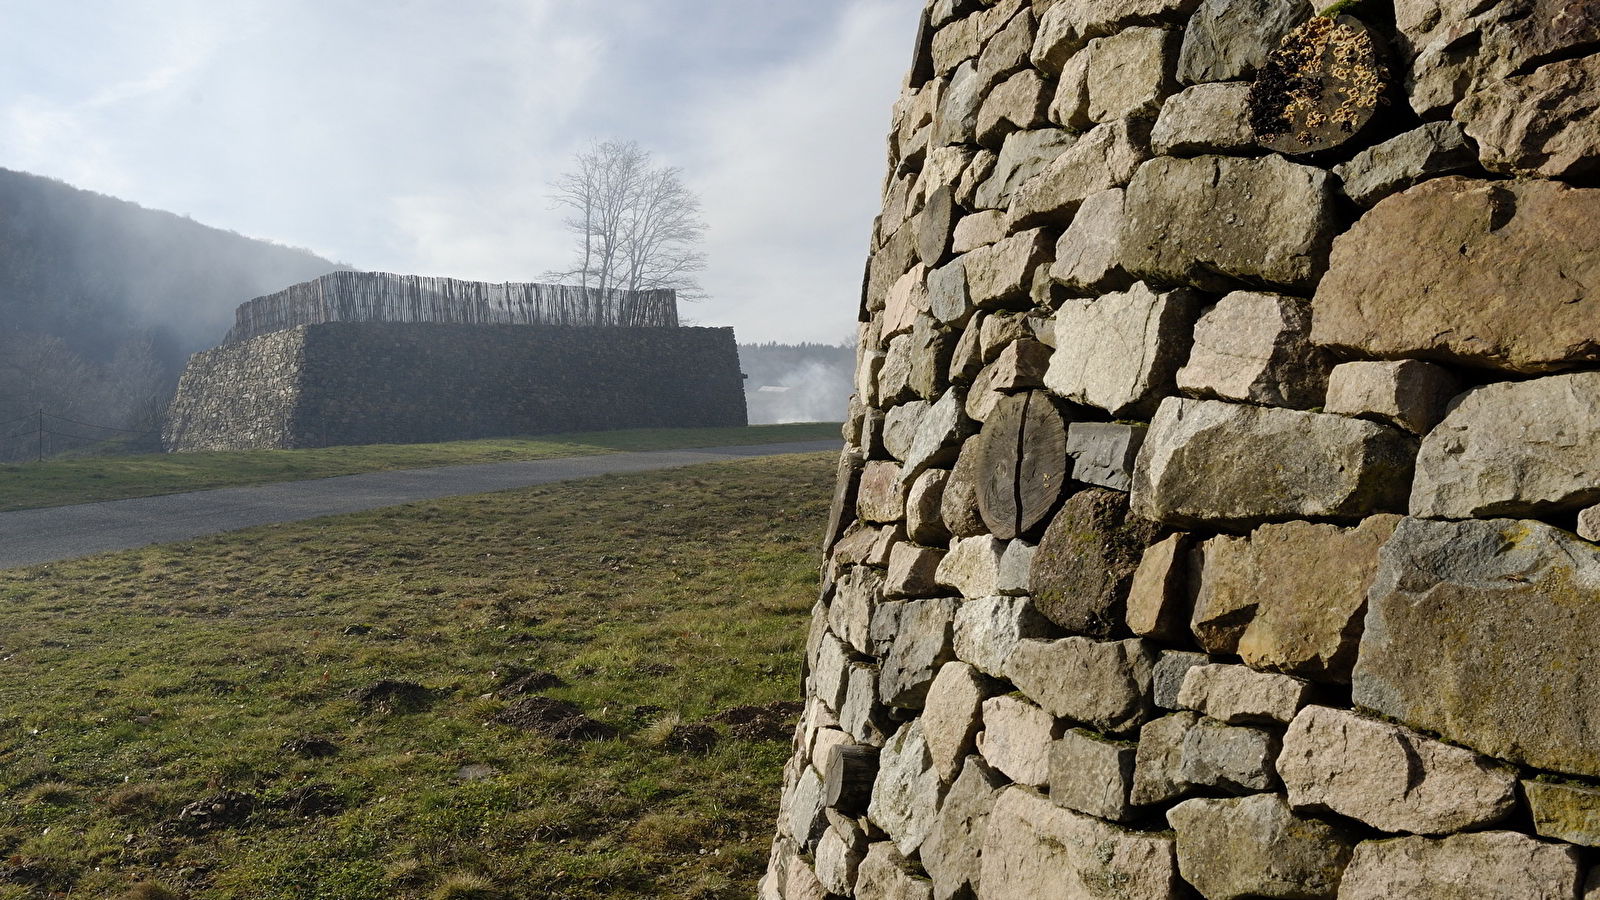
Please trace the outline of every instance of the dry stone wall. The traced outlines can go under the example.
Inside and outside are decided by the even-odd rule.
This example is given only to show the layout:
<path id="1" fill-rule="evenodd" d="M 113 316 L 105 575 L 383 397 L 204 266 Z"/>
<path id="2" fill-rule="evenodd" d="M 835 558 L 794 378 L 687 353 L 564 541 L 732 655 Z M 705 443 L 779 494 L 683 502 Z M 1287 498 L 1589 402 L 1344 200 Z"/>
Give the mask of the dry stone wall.
<path id="1" fill-rule="evenodd" d="M 1600 5 L 1584 0 L 1364 0 L 1328 18 L 1302 0 L 929 0 L 889 139 L 889 170 L 864 288 L 856 385 L 805 661 L 807 710 L 796 735 L 762 900 L 1001 900 L 1005 898 L 1281 900 L 1595 900 L 1600 890 L 1600 648 Z"/>
<path id="2" fill-rule="evenodd" d="M 379 443 L 414 443 L 512 435 L 659 427 L 743 427 L 746 423 L 743 382 L 732 328 L 502 325 L 362 322 L 303 325 L 224 345 L 194 356 L 184 374 L 165 423 L 164 440 L 170 450 L 272 449 Z"/>

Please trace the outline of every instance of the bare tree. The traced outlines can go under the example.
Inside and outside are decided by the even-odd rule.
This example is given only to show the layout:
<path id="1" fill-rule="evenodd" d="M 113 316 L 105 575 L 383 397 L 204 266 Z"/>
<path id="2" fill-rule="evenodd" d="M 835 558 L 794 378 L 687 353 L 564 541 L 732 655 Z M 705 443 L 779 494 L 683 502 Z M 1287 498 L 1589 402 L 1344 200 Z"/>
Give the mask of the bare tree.
<path id="1" fill-rule="evenodd" d="M 576 264 L 570 269 L 545 273 L 547 277 L 605 291 L 675 289 L 680 299 L 695 300 L 705 295 L 695 275 L 705 268 L 705 254 L 696 249 L 708 227 L 700 217 L 700 199 L 681 182 L 679 169 L 652 165 L 651 154 L 632 142 L 606 141 L 575 155 L 576 170 L 563 175 L 553 184 L 552 205 L 573 211 L 564 224 L 576 235 Z"/>

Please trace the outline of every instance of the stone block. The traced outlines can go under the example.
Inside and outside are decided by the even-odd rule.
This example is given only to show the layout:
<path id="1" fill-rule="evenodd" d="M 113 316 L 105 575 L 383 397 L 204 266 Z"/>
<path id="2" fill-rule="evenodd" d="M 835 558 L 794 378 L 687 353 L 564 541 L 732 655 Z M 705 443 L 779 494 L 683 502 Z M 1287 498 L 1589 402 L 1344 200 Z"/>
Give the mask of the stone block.
<path id="1" fill-rule="evenodd" d="M 1031 228 L 1043 225 L 1064 226 L 1070 223 L 1086 198 L 1102 191 L 1128 184 L 1140 164 L 1150 158 L 1149 139 L 1151 123 L 1143 119 L 1122 119 L 1095 126 L 1036 176 L 1019 187 L 1014 194 L 1008 212 L 1008 227 L 1014 229 Z"/>
<path id="2" fill-rule="evenodd" d="M 1008 542 L 1002 555 L 997 590 L 999 594 L 1009 596 L 1023 596 L 1031 594 L 1031 570 L 1033 561 L 1037 551 L 1037 545 L 1031 544 L 1021 539 L 1015 539 Z"/>
<path id="3" fill-rule="evenodd" d="M 859 516 L 866 521 L 879 523 L 896 521 L 904 517 L 904 489 L 900 479 L 900 468 L 896 463 L 887 461 L 869 461 L 864 468 L 857 497 L 857 508 Z"/>
<path id="4" fill-rule="evenodd" d="M 985 534 L 988 529 L 982 520 L 978 502 L 978 478 L 981 471 L 982 440 L 969 440 L 962 447 L 946 484 L 940 504 L 940 517 L 947 530 L 955 537 L 973 537 Z"/>
<path id="5" fill-rule="evenodd" d="M 981 854 L 980 898 L 1080 897 L 1125 900 L 1168 900 L 1183 896 L 1171 837 L 1130 831 L 1053 805 L 1049 800 L 1026 788 L 1010 787 L 1001 793 L 990 815 Z"/>
<path id="6" fill-rule="evenodd" d="M 977 747 L 986 762 L 1016 783 L 1039 787 L 1049 781 L 1049 763 L 1051 743 L 1065 730 L 1049 712 L 1022 699 L 1007 695 L 984 700 L 982 707 L 983 729 L 977 736 Z"/>
<path id="7" fill-rule="evenodd" d="M 1001 308 L 1031 302 L 1029 296 L 1033 273 L 1037 267 L 1050 261 L 1054 243 L 1052 237 L 1041 228 L 1016 234 L 994 245 L 979 248 L 963 256 L 971 300 L 980 308 Z"/>
<path id="8" fill-rule="evenodd" d="M 950 331 L 937 325 L 932 317 L 921 312 L 916 318 L 910 336 L 911 361 L 908 382 L 914 395 L 925 400 L 936 400 L 947 386 L 947 374 L 957 339 Z"/>
<path id="9" fill-rule="evenodd" d="M 1132 286 L 1134 280 L 1122 269 L 1120 237 L 1122 227 L 1124 191 L 1120 188 L 1111 188 L 1084 196 L 1071 222 L 1056 245 L 1055 260 L 1049 271 L 1050 278 L 1069 291 L 1077 294 L 1096 295 L 1125 290 Z"/>
<path id="10" fill-rule="evenodd" d="M 1189 670 L 1195 667 L 1213 664 L 1215 660 L 1207 654 L 1180 650 L 1162 650 L 1152 672 L 1152 690 L 1153 700 L 1158 709 L 1173 710 L 1181 709 L 1179 700 L 1183 684 Z"/>
<path id="11" fill-rule="evenodd" d="M 1572 188 L 1549 181 L 1484 181 L 1448 176 L 1427 181 L 1378 203 L 1334 242 L 1329 269 L 1314 297 L 1312 341 L 1355 355 L 1382 358 L 1412 357 L 1527 374 L 1566 368 L 1600 358 L 1587 306 L 1600 282 L 1600 256 L 1594 254 L 1588 228 L 1600 213 L 1600 190 Z"/>
<path id="12" fill-rule="evenodd" d="M 1007 783 L 1007 779 L 984 763 L 979 756 L 967 756 L 940 809 L 935 825 L 922 847 L 921 860 L 932 882 L 934 900 L 951 900 L 972 897 L 979 884 L 981 849 L 986 839 L 988 819 L 1000 791 Z"/>
<path id="13" fill-rule="evenodd" d="M 1189 589 L 1192 550 L 1190 536 L 1181 533 L 1172 535 L 1146 548 L 1130 583 L 1125 608 L 1125 621 L 1130 631 L 1137 636 L 1168 642 L 1178 642 L 1188 638 L 1193 603 Z"/>
<path id="14" fill-rule="evenodd" d="M 1092 41 L 1084 51 L 1089 55 L 1087 71 L 1089 91 L 1088 117 L 1096 123 L 1105 123 L 1131 117 L 1154 119 L 1166 98 L 1177 90 L 1176 73 L 1182 31 L 1153 27 L 1132 27 Z"/>
<path id="15" fill-rule="evenodd" d="M 981 104 L 976 118 L 976 140 L 980 145 L 993 149 L 1001 147 L 1006 136 L 1014 132 L 1042 128 L 1049 124 L 1047 113 L 1053 95 L 1050 84 L 1036 71 L 1029 69 L 1017 73 L 990 91 Z"/>
<path id="16" fill-rule="evenodd" d="M 1562 530 L 1535 521 L 1503 519 L 1451 522 L 1405 519 L 1382 550 L 1353 681 L 1355 704 L 1500 759 L 1574 775 L 1600 778 L 1600 735 L 1586 723 L 1600 720 L 1600 675 L 1589 661 L 1600 655 L 1600 606 L 1589 601 L 1600 584 L 1600 548 Z"/>
<path id="17" fill-rule="evenodd" d="M 823 701 L 830 710 L 838 711 L 843 703 L 848 685 L 850 654 L 849 648 L 830 632 L 820 641 L 817 655 L 811 670 L 809 695 Z"/>
<path id="18" fill-rule="evenodd" d="M 1151 415 L 1164 396 L 1173 393 L 1176 374 L 1187 356 L 1201 303 L 1198 294 L 1184 289 L 1160 293 L 1141 282 L 1125 292 L 1109 294 L 1093 300 L 1067 300 L 1056 313 L 1056 350 L 1045 378 L 1047 388 L 1068 400 L 1104 410 L 1115 417 L 1145 417 Z"/>
<path id="19" fill-rule="evenodd" d="M 906 856 L 914 855 L 932 829 L 938 806 L 947 791 L 932 764 L 920 720 L 915 720 L 900 728 L 882 749 L 877 777 L 874 783 L 868 814 L 873 823 L 889 835 L 898 850 Z"/>
<path id="20" fill-rule="evenodd" d="M 886 406 L 903 403 L 917 399 L 917 394 L 913 386 L 913 367 L 915 360 L 915 350 L 911 333 L 904 333 L 890 339 L 876 378 L 876 398 L 879 404 Z"/>
<path id="21" fill-rule="evenodd" d="M 1007 393 L 1011 393 L 1043 387 L 1043 380 L 1053 352 L 1052 348 L 1026 337 L 1021 337 L 1003 347 L 993 364 L 989 384 L 992 389 Z"/>
<path id="22" fill-rule="evenodd" d="M 883 600 L 883 575 L 863 565 L 850 568 L 840 580 L 829 608 L 829 629 L 858 653 L 871 655 L 872 650 L 870 630 L 873 611 Z"/>
<path id="23" fill-rule="evenodd" d="M 1309 0 L 1204 0 L 1189 21 L 1184 33 L 1177 73 L 1183 84 L 1248 80 L 1265 66 L 1268 56 L 1290 32 L 1313 15 L 1314 10 Z"/>
<path id="24" fill-rule="evenodd" d="M 1281 796 L 1273 794 L 1257 794 L 1235 799 L 1190 799 L 1169 810 L 1167 820 L 1176 832 L 1178 865 L 1183 878 L 1209 900 L 1244 900 L 1248 898 L 1282 898 L 1286 900 L 1333 900 L 1336 894 L 1343 898 L 1340 883 L 1357 841 L 1353 835 L 1331 823 L 1295 815 Z M 1387 897 L 1412 896 L 1400 891 Z"/>
<path id="25" fill-rule="evenodd" d="M 1414 443 L 1403 432 L 1374 423 L 1326 414 L 1168 397 L 1158 409 L 1136 464 L 1132 494 L 1133 511 L 1138 515 L 1174 526 L 1243 531 L 1262 523 L 1300 518 L 1353 522 L 1377 513 L 1404 511 L 1409 492 L 1415 453 Z"/>
<path id="26" fill-rule="evenodd" d="M 1259 723 L 1287 725 L 1310 699 L 1311 685 L 1304 680 L 1281 674 L 1254 671 L 1246 666 L 1213 664 L 1193 667 L 1187 671 L 1179 696 L 1179 705 L 1229 724 Z"/>
<path id="27" fill-rule="evenodd" d="M 980 731 L 982 703 L 997 692 L 997 684 L 969 664 L 961 662 L 948 662 L 939 669 L 927 693 L 922 720 L 931 760 L 942 781 L 953 782 L 961 771 L 965 758 L 975 750 L 976 734 Z"/>
<path id="28" fill-rule="evenodd" d="M 1493 172 L 1512 176 L 1573 179 L 1594 173 L 1600 163 L 1600 59 L 1600 55 L 1552 62 L 1528 72 L 1487 84 L 1466 96 L 1453 113 L 1477 144 L 1483 166 Z"/>
<path id="29" fill-rule="evenodd" d="M 895 282 L 890 289 L 882 319 L 881 338 L 887 340 L 910 331 L 918 314 L 927 312 L 929 308 L 929 298 L 926 286 L 927 266 L 919 263 Z"/>
<path id="30" fill-rule="evenodd" d="M 1047 527 L 1031 563 L 1030 585 L 1036 607 L 1045 617 L 1070 632 L 1105 638 L 1124 634 L 1125 606 L 1131 583 L 1146 547 L 1162 537 L 1163 529 L 1155 523 L 1129 515 L 1127 494 L 1091 487 L 1071 495 Z"/>
<path id="31" fill-rule="evenodd" d="M 982 48 L 975 30 L 975 20 L 969 17 L 952 22 L 938 29 L 932 40 L 932 53 L 935 63 L 935 72 L 941 76 L 954 73 L 966 63 L 970 62 L 975 75 L 977 56 Z"/>
<path id="32" fill-rule="evenodd" d="M 955 629 L 955 648 L 957 657 L 985 674 L 1003 679 L 1005 662 L 1020 640 L 1052 636 L 1053 630 L 1047 620 L 1035 610 L 1030 599 L 1025 597 L 992 596 L 972 599 L 962 603 L 957 613 Z"/>
<path id="33" fill-rule="evenodd" d="M 815 876 L 828 894 L 843 896 L 850 896 L 853 892 L 858 870 L 863 857 L 862 853 L 848 843 L 836 830 L 829 828 L 822 837 L 815 852 Z"/>
<path id="34" fill-rule="evenodd" d="M 957 185 L 955 200 L 963 209 L 976 209 L 976 192 L 992 174 L 998 159 L 998 154 L 988 148 L 981 148 L 976 153 Z"/>
<path id="35" fill-rule="evenodd" d="M 859 867 L 855 895 L 856 900 L 932 900 L 932 888 L 929 882 L 915 876 L 915 866 L 906 859 L 893 842 L 872 843 Z"/>
<path id="36" fill-rule="evenodd" d="M 956 253 L 965 253 L 980 247 L 996 243 L 1007 236 L 1005 213 L 1002 204 L 992 208 L 986 208 L 961 218 L 956 224 L 952 238 L 952 251 Z"/>
<path id="37" fill-rule="evenodd" d="M 1275 765 L 1281 743 L 1276 735 L 1261 728 L 1228 725 L 1212 718 L 1203 718 L 1185 733 L 1180 759 L 1180 779 L 1191 785 L 1234 794 L 1260 793 L 1277 789 L 1280 784 Z"/>
<path id="38" fill-rule="evenodd" d="M 824 805 L 822 779 L 812 767 L 806 767 L 788 796 L 788 835 L 803 852 L 810 852 L 816 845 L 827 825 L 823 811 Z"/>
<path id="39" fill-rule="evenodd" d="M 886 710 L 878 700 L 876 669 L 866 664 L 851 662 L 845 700 L 838 716 L 840 726 L 858 743 L 873 747 L 882 747 L 893 729 Z"/>
<path id="40" fill-rule="evenodd" d="M 996 362 L 1005 348 L 1028 335 L 1025 317 L 1009 313 L 995 313 L 983 317 L 980 330 L 980 347 L 983 363 L 990 364 Z"/>
<path id="41" fill-rule="evenodd" d="M 1150 135 L 1151 148 L 1157 156 L 1192 156 L 1204 154 L 1248 153 L 1256 147 L 1255 136 L 1249 124 L 1247 100 L 1250 85 L 1245 82 L 1196 84 L 1169 98 L 1163 106 Z"/>
<path id="42" fill-rule="evenodd" d="M 1082 729 L 1070 729 L 1052 745 L 1050 756 L 1050 799 L 1055 805 L 1111 821 L 1126 822 L 1138 812 L 1129 799 L 1134 775 L 1136 744 L 1129 742 L 1112 740 Z"/>
<path id="43" fill-rule="evenodd" d="M 922 418 L 930 408 L 930 404 L 924 400 L 915 400 L 890 407 L 885 413 L 883 432 L 884 449 L 896 460 L 904 460 L 909 454 Z"/>
<path id="44" fill-rule="evenodd" d="M 931 597 L 939 593 L 935 573 L 945 554 L 943 550 L 922 547 L 909 543 L 899 543 L 892 548 L 884 590 L 887 599 L 911 599 Z"/>
<path id="45" fill-rule="evenodd" d="M 888 706 L 915 709 L 921 709 L 937 671 L 953 658 L 953 624 L 958 601 L 948 598 L 906 601 L 902 609 L 887 653 L 883 658 L 879 679 L 880 699 Z"/>
<path id="46" fill-rule="evenodd" d="M 1435 177 L 1475 169 L 1478 157 L 1458 122 L 1433 122 L 1368 148 L 1333 170 L 1341 179 L 1343 193 L 1357 203 L 1367 208 L 1393 194 Z"/>
<path id="47" fill-rule="evenodd" d="M 1576 533 L 1586 540 L 1593 542 L 1600 542 L 1600 506 L 1594 506 L 1583 510 L 1578 515 Z"/>
<path id="48" fill-rule="evenodd" d="M 1025 8 L 1009 18 L 1008 22 L 986 42 L 979 57 L 978 68 L 980 81 L 986 88 L 998 83 L 1001 79 L 1028 67 L 1030 63 L 1029 56 L 1035 39 L 1036 21 L 1032 11 Z"/>
<path id="49" fill-rule="evenodd" d="M 1434 839 L 1419 836 L 1364 842 L 1357 847 L 1344 874 L 1339 900 L 1389 900 L 1400 896 L 1412 900 L 1477 900 L 1490 897 L 1523 900 L 1566 900 L 1577 895 L 1582 874 L 1576 848 L 1545 843 L 1515 832 L 1489 831 Z"/>
<path id="50" fill-rule="evenodd" d="M 1590 437 L 1600 425 L 1600 372 L 1583 372 L 1524 381 L 1487 384 L 1467 392 L 1452 403 L 1449 413 L 1422 441 L 1411 497 L 1411 514 L 1425 518 L 1531 517 L 1578 510 L 1600 501 L 1600 462 L 1591 451 Z"/>
<path id="51" fill-rule="evenodd" d="M 1324 408 L 1326 412 L 1362 417 L 1390 424 L 1418 435 L 1425 435 L 1444 418 L 1448 402 L 1463 391 L 1460 381 L 1444 367 L 1418 360 L 1366 361 L 1346 363 L 1336 366 L 1329 376 L 1327 399 Z"/>
<path id="52" fill-rule="evenodd" d="M 1309 342 L 1311 311 L 1309 301 L 1272 293 L 1239 291 L 1228 294 L 1204 311 L 1193 329 L 1193 346 L 1187 362 L 1176 374 L 1177 388 L 1192 396 L 1301 409 L 1323 406 L 1332 359 Z"/>
<path id="53" fill-rule="evenodd" d="M 1004 674 L 1015 686 L 1053 715 L 1064 717 L 1109 735 L 1131 735 L 1152 716 L 1151 677 L 1157 654 L 1153 646 L 1139 639 L 1100 643 L 1086 637 L 1076 636 L 1053 641 L 1020 640 L 1005 661 Z"/>
<path id="54" fill-rule="evenodd" d="M 950 474 L 950 469 L 930 469 L 920 474 L 907 491 L 905 504 L 907 533 L 912 541 L 927 546 L 937 546 L 947 542 L 950 535 L 941 518 L 941 508 L 944 490 Z"/>
<path id="55" fill-rule="evenodd" d="M 957 591 L 962 597 L 975 598 L 997 595 L 1000 566 L 1005 544 L 989 534 L 968 538 L 952 538 L 950 550 L 935 572 L 939 584 Z"/>
<path id="56" fill-rule="evenodd" d="M 1339 813 L 1383 831 L 1437 835 L 1481 828 L 1504 819 L 1516 804 L 1514 772 L 1470 751 L 1438 742 L 1405 728 L 1338 709 L 1311 705 L 1298 714 L 1287 731 L 1277 766 L 1291 805 L 1298 810 Z"/>
<path id="57" fill-rule="evenodd" d="M 1222 293 L 1246 284 L 1306 293 L 1326 269 L 1329 248 L 1337 228 L 1331 175 L 1323 170 L 1293 163 L 1275 155 L 1253 159 L 1213 156 L 1184 159 L 1161 157 L 1143 163 L 1128 184 L 1122 240 L 1124 267 L 1136 277 L 1167 284 L 1185 284 Z"/>
<path id="58" fill-rule="evenodd" d="M 786 879 L 782 894 L 784 900 L 827 900 L 827 893 L 812 867 L 802 860 L 797 859 L 790 864 L 786 871 Z"/>
<path id="59" fill-rule="evenodd" d="M 999 212 L 1007 208 L 1015 191 L 1024 183 L 1038 174 L 1077 141 L 1077 137 L 1061 129 L 1042 128 L 1034 130 L 1015 132 L 1007 136 L 999 152 L 993 172 L 977 191 L 973 202 L 979 210 L 1001 215 L 998 224 L 1000 234 L 994 239 L 983 243 L 994 243 L 1005 236 L 1005 220 Z"/>
<path id="60" fill-rule="evenodd" d="M 960 387 L 952 387 L 944 392 L 918 419 L 915 435 L 903 461 L 901 472 L 902 482 L 911 482 L 929 468 L 949 466 L 956 461 L 964 438 L 975 428 L 964 413 L 965 393 Z"/>
<path id="61" fill-rule="evenodd" d="M 1138 453 L 1148 428 L 1139 424 L 1075 422 L 1068 425 L 1067 454 L 1072 460 L 1072 476 L 1075 481 L 1125 492 L 1131 489 L 1132 474 Z"/>
<path id="62" fill-rule="evenodd" d="M 1590 847 L 1600 846 L 1600 791 L 1592 787 L 1548 781 L 1524 780 L 1521 784 L 1533 817 L 1536 833 L 1544 837 Z"/>
<path id="63" fill-rule="evenodd" d="M 1078 52 L 1065 61 L 1048 113 L 1049 121 L 1078 133 L 1094 125 L 1088 114 L 1089 102 L 1088 68 L 1091 56 L 1085 52 Z"/>
<path id="64" fill-rule="evenodd" d="M 927 281 L 930 313 L 938 323 L 954 327 L 963 327 L 976 310 L 969 293 L 966 272 L 966 261 L 964 257 L 959 257 L 943 266 L 930 270 Z"/>
<path id="65" fill-rule="evenodd" d="M 1182 765 L 1185 738 L 1202 718 L 1196 713 L 1185 711 L 1152 720 L 1141 728 L 1135 758 L 1134 777 L 1128 800 L 1135 805 L 1150 805 L 1171 802 L 1189 793 L 1193 786 L 1183 777 Z"/>

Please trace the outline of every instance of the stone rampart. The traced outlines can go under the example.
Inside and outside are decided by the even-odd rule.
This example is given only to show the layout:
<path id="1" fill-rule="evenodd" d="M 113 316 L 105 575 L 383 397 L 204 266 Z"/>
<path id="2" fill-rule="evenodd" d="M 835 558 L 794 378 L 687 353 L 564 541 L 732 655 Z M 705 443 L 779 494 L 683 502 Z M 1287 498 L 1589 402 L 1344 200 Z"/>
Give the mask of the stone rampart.
<path id="1" fill-rule="evenodd" d="M 431 323 L 338 323 L 295 326 L 195 354 L 182 378 L 163 433 L 167 448 L 177 451 L 316 447 L 351 444 L 429 442 L 499 436 L 632 428 L 745 426 L 743 383 L 732 329 L 515 325 L 455 325 Z"/>
<path id="2" fill-rule="evenodd" d="M 856 386 L 805 661 L 807 710 L 796 735 L 762 900 L 1020 898 L 1282 900 L 1594 900 L 1600 892 L 1600 656 L 1600 4 L 1567 0 L 1364 0 L 1330 19 L 1297 0 L 929 0 L 889 139 L 889 171 L 863 296 Z"/>

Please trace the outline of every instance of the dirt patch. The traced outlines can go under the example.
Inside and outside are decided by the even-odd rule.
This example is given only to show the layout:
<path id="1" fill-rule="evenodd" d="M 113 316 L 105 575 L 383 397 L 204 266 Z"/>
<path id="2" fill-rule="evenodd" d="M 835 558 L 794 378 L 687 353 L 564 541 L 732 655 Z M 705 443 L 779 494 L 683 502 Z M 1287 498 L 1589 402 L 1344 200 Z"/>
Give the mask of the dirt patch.
<path id="1" fill-rule="evenodd" d="M 702 723 L 676 725 L 671 729 L 662 744 L 664 748 L 671 751 L 696 754 L 705 754 L 714 748 L 720 739 L 717 729 L 710 725 Z"/>
<path id="2" fill-rule="evenodd" d="M 280 745 L 280 749 L 288 753 L 308 759 L 326 758 L 337 754 L 339 750 L 338 746 L 330 740 L 316 737 L 301 737 L 287 740 Z"/>
<path id="3" fill-rule="evenodd" d="M 588 740 L 614 738 L 617 733 L 615 728 L 586 716 L 570 704 L 544 696 L 531 696 L 515 702 L 492 718 L 492 722 L 537 732 L 557 740 Z"/>
<path id="4" fill-rule="evenodd" d="M 519 669 L 510 669 L 496 692 L 499 697 L 506 699 L 534 694 L 544 691 L 565 686 L 566 682 L 554 673 L 542 671 L 530 671 Z"/>
<path id="5" fill-rule="evenodd" d="M 211 797 L 189 803 L 181 809 L 176 819 L 169 824 L 173 830 L 191 834 L 202 833 L 237 826 L 245 822 L 256 807 L 257 799 L 251 794 L 235 791 L 225 791 Z"/>
<path id="6" fill-rule="evenodd" d="M 385 679 L 368 686 L 350 691 L 345 697 L 359 703 L 364 709 L 387 713 L 417 711 L 425 707 L 429 699 L 429 691 L 420 684 L 395 680 Z"/>

